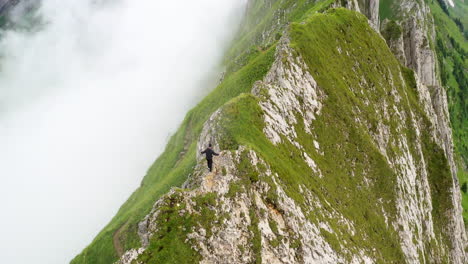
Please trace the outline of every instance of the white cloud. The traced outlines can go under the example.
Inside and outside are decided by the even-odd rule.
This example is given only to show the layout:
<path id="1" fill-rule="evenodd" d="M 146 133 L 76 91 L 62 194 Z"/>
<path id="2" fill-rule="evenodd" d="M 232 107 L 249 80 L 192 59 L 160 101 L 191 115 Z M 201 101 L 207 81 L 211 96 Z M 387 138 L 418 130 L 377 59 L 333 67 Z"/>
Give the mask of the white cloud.
<path id="1" fill-rule="evenodd" d="M 116 212 L 119 207 L 137 186 L 152 162 L 163 149 L 169 134 L 175 130 L 185 114 L 212 85 L 207 85 L 212 78 L 223 51 L 238 22 L 244 1 L 229 0 L 165 1 L 129 0 L 109 1 L 97 6 L 93 0 L 44 0 L 40 13 L 48 23 L 38 33 L 6 32 L 0 44 L 0 207 L 2 214 L 0 221 L 0 254 L 2 263 L 66 263 L 84 248 Z"/>

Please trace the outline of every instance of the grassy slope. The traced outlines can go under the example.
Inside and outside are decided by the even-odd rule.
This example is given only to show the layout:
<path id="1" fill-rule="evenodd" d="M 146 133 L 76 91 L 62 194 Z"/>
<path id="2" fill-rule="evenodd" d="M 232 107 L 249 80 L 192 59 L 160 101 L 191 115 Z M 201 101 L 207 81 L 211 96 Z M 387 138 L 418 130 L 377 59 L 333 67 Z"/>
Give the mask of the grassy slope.
<path id="1" fill-rule="evenodd" d="M 150 210 L 154 202 L 172 187 L 182 185 L 195 163 L 196 142 L 203 124 L 214 111 L 227 101 L 241 93 L 250 91 L 254 81 L 261 80 L 272 62 L 275 47 L 268 44 L 259 43 L 258 37 L 266 27 L 272 24 L 275 18 L 274 14 L 281 8 L 289 9 L 293 12 L 284 15 L 286 21 L 292 21 L 300 19 L 316 2 L 304 1 L 278 0 L 273 7 L 269 9 L 262 5 L 263 1 L 256 1 L 253 10 L 247 17 L 248 22 L 239 33 L 239 38 L 235 40 L 226 58 L 235 57 L 235 60 L 229 60 L 228 65 L 229 70 L 225 79 L 220 85 L 194 108 L 187 115 L 177 132 L 171 138 L 163 154 L 157 159 L 144 178 L 141 185 L 122 206 L 115 217 L 111 221 L 97 236 L 90 245 L 72 260 L 71 264 L 92 263 L 110 263 L 115 261 L 118 257 L 113 244 L 113 234 L 120 229 L 120 240 L 125 250 L 139 246 L 139 240 L 137 234 L 137 224 Z M 334 0 L 319 1 L 317 6 L 322 8 Z"/>
<path id="2" fill-rule="evenodd" d="M 443 11 L 437 1 L 428 1 L 430 8 L 435 20 L 436 30 L 436 50 L 439 61 L 442 83 L 447 90 L 449 104 L 449 108 L 456 154 L 459 160 L 457 162 L 459 169 L 458 175 L 461 187 L 464 183 L 468 183 L 468 171 L 463 168 L 463 164 L 468 165 L 468 128 L 468 78 L 467 74 L 468 64 L 468 42 L 461 31 L 454 21 L 455 18 L 460 18 L 459 14 L 459 10 L 468 10 L 467 3 L 457 2 L 457 10 L 449 8 L 450 16 Z M 468 193 L 462 191 L 463 216 L 465 221 L 468 225 Z M 465 24 L 466 22 L 466 13 L 465 15 Z"/>
<path id="3" fill-rule="evenodd" d="M 455 6 L 454 8 L 449 8 L 450 14 L 454 17 L 460 19 L 464 27 L 464 35 L 468 37 L 468 2 L 465 1 L 467 0 L 454 0 Z"/>
<path id="4" fill-rule="evenodd" d="M 393 119 L 387 120 L 382 116 L 382 109 L 375 108 L 384 100 L 390 104 L 395 103 L 389 94 L 391 88 L 387 80 L 387 68 L 391 71 L 394 80 L 398 79 L 400 70 L 406 78 L 406 83 L 394 83 L 400 94 L 406 94 L 408 100 L 399 104 L 409 117 L 411 111 L 416 114 L 415 119 L 406 119 L 405 135 L 410 143 L 415 137 L 411 122 L 422 122 L 423 127 L 428 126 L 425 115 L 418 104 L 414 90 L 414 79 L 412 71 L 401 67 L 384 42 L 368 26 L 363 17 L 359 21 L 343 10 L 339 10 L 320 20 L 320 15 L 306 25 L 293 25 L 293 37 L 296 41 L 297 48 L 304 57 L 319 85 L 325 90 L 328 97 L 322 114 L 315 125 L 318 136 L 328 143 L 329 155 L 322 162 L 327 163 L 332 160 L 338 165 L 338 172 L 342 171 L 341 177 L 328 184 L 322 183 L 331 189 L 328 193 L 350 192 L 343 199 L 354 197 L 345 205 L 337 203 L 336 207 L 342 206 L 344 212 L 357 215 L 350 218 L 359 220 L 367 234 L 375 234 L 379 223 L 370 221 L 365 216 L 368 210 L 375 214 L 375 204 L 366 199 L 355 199 L 362 194 L 366 197 L 381 197 L 389 203 L 385 209 L 391 214 L 393 210 L 394 174 L 388 169 L 379 152 L 371 147 L 369 133 L 374 133 L 379 121 L 389 126 L 393 135 L 398 134 L 396 127 L 400 120 Z M 443 234 L 442 226 L 447 222 L 443 215 L 450 205 L 448 190 L 451 184 L 447 183 L 451 178 L 447 162 L 438 156 L 441 152 L 429 139 L 427 130 L 423 146 L 427 149 L 423 158 L 433 166 L 429 170 L 431 187 L 437 190 L 437 194 L 433 196 L 434 209 L 432 214 L 441 221 L 435 225 L 439 234 Z M 362 173 L 368 175 L 375 184 L 369 193 L 355 193 L 354 179 L 349 179 L 351 163 L 357 163 L 364 168 Z M 370 87 L 365 87 L 364 97 L 370 101 L 368 106 L 360 93 L 352 93 L 349 88 L 360 86 L 361 75 L 370 83 Z M 334 41 L 351 54 L 352 59 L 338 55 L 336 49 L 331 45 Z M 391 137 L 389 141 L 391 150 L 387 152 L 391 160 L 399 151 Z M 356 125 L 354 117 L 367 120 L 367 127 Z M 393 258 L 398 259 L 398 252 L 388 252 L 389 248 L 382 247 L 381 253 L 396 254 Z M 387 243 L 397 243 L 390 234 L 384 234 L 388 239 Z M 363 111 L 355 117 L 351 114 L 356 107 Z M 330 167 L 330 177 L 337 176 L 335 173 L 336 167 Z M 351 70 L 357 61 L 360 62 L 357 70 Z M 320 160 L 320 156 L 316 154 L 310 157 Z M 377 235 L 375 242 L 383 246 Z M 438 158 L 442 161 L 436 164 L 432 161 Z M 340 131 L 331 136 L 329 131 Z M 359 211 L 364 215 L 364 219 L 359 217 Z M 415 146 L 411 146 L 411 151 L 415 151 Z M 354 23 L 354 28 L 348 25 Z M 347 187 L 343 191 L 343 184 Z"/>
<path id="5" fill-rule="evenodd" d="M 396 132 L 400 120 L 396 119 L 385 121 L 393 133 L 404 133 L 410 142 L 414 142 L 415 133 L 411 126 L 412 122 L 420 122 L 426 127 L 427 117 L 418 105 L 413 72 L 400 66 L 384 42 L 368 25 L 365 17 L 343 9 L 339 9 L 311 16 L 304 24 L 295 23 L 289 28 L 294 49 L 303 56 L 318 84 L 327 96 L 321 113 L 312 125 L 314 136 L 305 133 L 300 115 L 296 129 L 299 142 L 316 162 L 323 174 L 323 179 L 316 176 L 302 158 L 302 153 L 285 139 L 281 144 L 274 146 L 263 133 L 263 113 L 257 101 L 268 99 L 263 91 L 259 99 L 250 94 L 243 94 L 231 100 L 222 107 L 222 131 L 221 148 L 225 150 L 236 150 L 240 144 L 254 150 L 271 166 L 272 171 L 278 174 L 283 188 L 307 213 L 308 219 L 314 223 L 327 222 L 331 224 L 334 232 L 321 231 L 334 250 L 344 255 L 348 261 L 363 248 L 366 254 L 383 263 L 405 263 L 404 256 L 399 245 L 399 238 L 395 231 L 387 228 L 379 206 L 384 208 L 390 221 L 396 219 L 395 198 L 395 188 L 396 176 L 376 147 L 370 134 L 375 132 L 382 110 L 377 107 L 383 99 L 392 104 L 395 100 L 389 93 L 392 88 L 387 80 L 391 76 L 399 93 L 407 96 L 400 105 L 409 117 L 411 112 L 415 114 L 415 120 L 409 118 L 405 121 L 406 129 Z M 139 259 L 145 263 L 196 263 L 200 256 L 188 250 L 188 246 L 184 243 L 186 234 L 199 224 L 207 230 L 212 222 L 193 221 L 192 217 L 219 220 L 207 210 L 199 215 L 178 217 L 180 209 L 169 205 L 177 203 L 179 193 L 167 199 L 163 209 L 164 215 L 157 220 L 160 229 L 152 241 L 148 251 Z M 424 132 L 424 159 L 430 163 L 429 174 L 433 196 L 434 212 L 436 220 L 436 233 L 442 234 L 441 226 L 446 224 L 443 215 L 450 201 L 447 194 L 451 179 L 447 161 L 440 157 L 443 153 L 431 140 L 428 132 Z M 300 193 L 299 185 L 304 186 L 319 198 L 325 210 L 330 212 L 337 211 L 353 221 L 357 233 L 351 234 L 346 225 L 319 212 L 313 211 Z M 258 180 L 258 173 L 241 163 L 237 169 L 247 178 L 231 185 L 229 193 L 250 189 L 252 183 Z M 251 244 L 256 263 L 261 263 L 258 229 L 252 224 L 253 237 Z M 371 85 L 364 88 L 363 93 L 356 93 L 350 88 L 359 87 L 363 76 Z M 344 52 L 349 52 L 350 56 L 339 56 L 334 43 L 339 44 Z M 400 151 L 394 144 L 387 154 L 392 158 Z M 199 197 L 207 205 L 214 203 L 212 197 Z M 313 138 L 320 142 L 321 155 L 314 147 Z M 277 198 L 273 191 L 268 201 L 274 205 Z M 429 242 L 423 255 L 427 257 L 433 244 Z M 271 184 L 272 179 L 263 175 L 261 180 Z M 361 118 L 365 123 L 356 123 L 355 117 Z M 172 245 L 165 247 L 164 240 Z M 256 215 L 251 213 L 254 224 Z M 401 72 L 406 81 L 399 78 Z M 360 66 L 352 69 L 357 62 Z M 411 151 L 417 149 L 412 144 Z M 339 245 L 346 245 L 345 250 Z"/>
<path id="6" fill-rule="evenodd" d="M 299 21 L 309 14 L 322 11 L 330 6 L 336 0 L 318 0 L 314 1 L 308 0 L 270 0 L 271 6 L 265 6 L 265 2 L 261 0 L 253 1 L 252 7 L 247 14 L 242 27 L 238 34 L 238 36 L 233 42 L 231 49 L 226 54 L 225 59 L 243 65 L 245 59 L 248 58 L 250 53 L 255 51 L 263 46 L 278 40 L 286 25 L 291 21 Z M 267 36 L 263 36 L 263 32 L 268 32 Z M 278 20 L 281 23 L 278 25 Z"/>

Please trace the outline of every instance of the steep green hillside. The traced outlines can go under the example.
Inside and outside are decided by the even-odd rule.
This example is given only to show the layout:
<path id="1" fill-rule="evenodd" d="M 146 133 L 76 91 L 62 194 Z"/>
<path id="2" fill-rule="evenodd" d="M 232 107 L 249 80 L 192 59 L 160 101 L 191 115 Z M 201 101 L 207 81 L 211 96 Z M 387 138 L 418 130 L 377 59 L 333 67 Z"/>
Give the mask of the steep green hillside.
<path id="1" fill-rule="evenodd" d="M 82 263 L 110 263 L 116 260 L 121 252 L 117 252 L 116 245 L 123 250 L 139 246 L 137 231 L 138 222 L 150 211 L 154 201 L 174 186 L 180 186 L 186 179 L 195 164 L 196 142 L 203 124 L 214 111 L 227 101 L 243 92 L 249 92 L 254 82 L 262 79 L 271 66 L 275 47 L 271 45 L 275 40 L 264 40 L 258 39 L 262 32 L 277 19 L 280 13 L 284 20 L 277 32 L 289 22 L 299 20 L 308 11 L 317 11 L 314 9 L 322 9 L 330 4 L 334 0 L 319 1 L 304 1 L 279 0 L 274 2 L 274 7 L 266 8 L 265 3 L 261 1 L 253 1 L 258 5 L 246 15 L 246 22 L 242 27 L 227 54 L 226 64 L 228 69 L 226 76 L 222 83 L 193 109 L 189 112 L 177 132 L 171 138 L 163 154 L 157 159 L 144 178 L 140 187 L 133 193 L 111 221 L 97 236 L 91 244 L 71 262 L 75 264 Z M 292 12 L 285 12 L 286 8 Z"/>
<path id="2" fill-rule="evenodd" d="M 453 132 L 453 137 L 456 153 L 459 159 L 457 163 L 459 170 L 458 177 L 459 175 L 460 186 L 468 184 L 468 97 L 468 44 L 466 31 L 468 26 L 466 19 L 468 15 L 462 11 L 468 11 L 468 4 L 460 1 L 456 1 L 456 8 L 442 8 L 439 1 L 429 1 L 430 7 L 435 20 L 436 32 L 436 50 L 439 62 L 441 79 L 442 84 L 446 89 L 448 94 L 450 115 Z M 468 191 L 462 191 L 463 198 L 464 218 L 468 225 Z"/>
<path id="3" fill-rule="evenodd" d="M 278 40 L 281 36 L 282 31 L 289 22 L 302 20 L 305 17 L 316 12 L 321 12 L 328 8 L 336 0 L 279 0 L 261 1 L 255 0 L 250 2 L 244 21 L 234 41 L 232 46 L 226 54 L 225 60 L 230 69 L 234 69 L 245 64 L 249 59 L 251 54 L 263 49 L 270 44 Z"/>
<path id="4" fill-rule="evenodd" d="M 324 232 L 327 241 L 338 252 L 351 255 L 357 252 L 346 252 L 340 245 L 348 243 L 362 247 L 375 246 L 380 253 L 379 260 L 398 263 L 403 261 L 404 257 L 398 245 L 398 235 L 386 228 L 384 218 L 373 210 L 376 200 L 382 199 L 390 218 L 395 218 L 395 192 L 396 176 L 385 162 L 368 133 L 366 126 L 357 125 L 353 113 L 356 108 L 367 110 L 361 114 L 375 130 L 380 117 L 376 105 L 381 96 L 390 91 L 391 85 L 377 86 L 377 90 L 367 91 L 365 95 L 355 94 L 351 89 L 359 86 L 362 75 L 371 82 L 377 84 L 385 83 L 385 74 L 379 70 L 390 68 L 396 76 L 400 70 L 400 66 L 381 39 L 376 35 L 368 25 L 365 17 L 346 10 L 333 10 L 324 14 L 313 15 L 305 24 L 294 23 L 290 30 L 292 46 L 304 58 L 319 86 L 327 96 L 320 115 L 313 123 L 313 135 L 306 133 L 303 126 L 304 118 L 298 115 L 298 123 L 295 128 L 298 134 L 297 141 L 321 169 L 322 177 L 317 177 L 317 173 L 312 170 L 303 159 L 303 153 L 284 138 L 283 143 L 275 146 L 264 136 L 262 114 L 256 103 L 259 99 L 252 97 L 243 97 L 225 107 L 226 117 L 225 127 L 230 138 L 223 140 L 231 144 L 221 148 L 235 150 L 240 145 L 247 146 L 258 154 L 278 175 L 288 196 L 293 198 L 306 211 L 311 210 L 304 196 L 300 194 L 300 186 L 304 186 L 313 193 L 318 195 L 322 203 L 341 213 L 348 219 L 352 219 L 358 231 L 356 235 L 348 235 L 345 227 L 336 222 L 331 233 Z M 362 183 L 365 174 L 370 175 L 375 183 L 371 188 L 356 189 Z M 311 212 L 307 217 L 313 222 L 327 221 L 325 216 L 317 212 Z M 350 57 L 340 56 L 335 46 L 329 43 L 340 43 L 343 52 L 351 52 Z M 375 102 L 365 106 L 361 96 L 374 98 Z M 354 71 L 353 64 L 361 62 L 358 72 Z M 320 152 L 314 145 L 313 140 L 320 142 Z M 398 86 L 405 90 L 406 85 L 402 83 Z"/>

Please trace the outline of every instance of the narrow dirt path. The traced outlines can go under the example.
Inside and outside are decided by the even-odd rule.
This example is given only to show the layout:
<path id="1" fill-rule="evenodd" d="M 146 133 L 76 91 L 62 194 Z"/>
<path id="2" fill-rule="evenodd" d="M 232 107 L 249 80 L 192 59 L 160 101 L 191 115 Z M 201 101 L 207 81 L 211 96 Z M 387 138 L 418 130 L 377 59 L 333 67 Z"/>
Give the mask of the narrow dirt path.
<path id="1" fill-rule="evenodd" d="M 124 253 L 124 249 L 120 241 L 120 235 L 122 231 L 127 224 L 127 222 L 126 222 L 114 233 L 113 238 L 113 244 L 116 251 L 119 257 L 123 255 Z"/>

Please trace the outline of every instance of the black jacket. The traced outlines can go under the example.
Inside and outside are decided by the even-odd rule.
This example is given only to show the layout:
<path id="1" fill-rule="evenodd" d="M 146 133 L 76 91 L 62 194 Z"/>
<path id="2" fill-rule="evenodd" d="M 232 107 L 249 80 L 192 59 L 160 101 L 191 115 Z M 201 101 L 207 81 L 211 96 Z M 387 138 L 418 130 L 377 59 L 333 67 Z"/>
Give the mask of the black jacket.
<path id="1" fill-rule="evenodd" d="M 206 149 L 200 153 L 202 154 L 206 154 L 206 159 L 211 160 L 213 157 L 213 155 L 218 156 L 219 154 L 215 152 L 210 148 L 208 148 Z"/>

